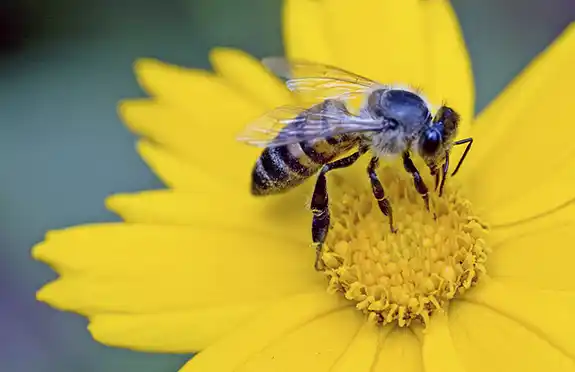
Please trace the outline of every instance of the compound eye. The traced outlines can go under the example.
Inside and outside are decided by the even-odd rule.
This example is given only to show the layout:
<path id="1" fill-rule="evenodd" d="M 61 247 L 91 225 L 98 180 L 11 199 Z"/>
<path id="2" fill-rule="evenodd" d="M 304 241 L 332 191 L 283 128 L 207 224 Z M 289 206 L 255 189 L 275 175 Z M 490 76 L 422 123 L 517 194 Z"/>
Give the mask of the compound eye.
<path id="1" fill-rule="evenodd" d="M 440 133 L 436 130 L 429 130 L 424 133 L 421 140 L 421 150 L 424 155 L 434 155 L 438 150 L 441 144 L 442 137 Z"/>

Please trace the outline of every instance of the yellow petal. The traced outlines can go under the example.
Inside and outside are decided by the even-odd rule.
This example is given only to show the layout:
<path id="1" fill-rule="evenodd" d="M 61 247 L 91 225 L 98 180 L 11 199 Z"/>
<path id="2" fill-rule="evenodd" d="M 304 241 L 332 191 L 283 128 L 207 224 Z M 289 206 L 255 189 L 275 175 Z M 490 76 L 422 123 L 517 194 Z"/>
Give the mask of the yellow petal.
<path id="1" fill-rule="evenodd" d="M 515 321 L 502 315 L 495 311 L 482 306 L 462 301 L 458 301 L 451 306 L 449 316 L 450 332 L 459 356 L 466 367 L 466 372 L 505 371 L 547 371 L 560 372 L 575 371 L 574 361 L 552 346 L 548 342 Z"/>
<path id="2" fill-rule="evenodd" d="M 334 60 L 328 42 L 328 37 L 325 26 L 325 15 L 323 12 L 323 4 L 315 0 L 284 0 L 282 20 L 284 46 L 288 57 L 294 59 L 303 59 L 315 62 L 334 64 Z"/>
<path id="3" fill-rule="evenodd" d="M 149 314 L 99 314 L 91 317 L 88 329 L 96 341 L 110 346 L 128 348 L 134 350 L 152 352 L 185 353 L 197 352 L 207 347 L 255 315 L 264 304 L 255 302 L 250 304 L 236 303 L 227 304 L 217 307 L 194 309 L 184 312 L 165 312 Z"/>
<path id="4" fill-rule="evenodd" d="M 454 345 L 449 328 L 447 315 L 443 313 L 437 313 L 432 317 L 429 327 L 423 332 L 423 360 L 425 368 L 425 372 L 467 372 L 462 364 Z"/>
<path id="5" fill-rule="evenodd" d="M 46 240 L 33 248 L 33 257 L 65 269 L 63 278 L 49 284 L 39 292 L 38 297 L 57 307 L 85 313 L 103 312 L 126 312 L 135 313 L 165 310 L 180 310 L 226 303 L 230 301 L 258 301 L 313 289 L 325 290 L 324 278 L 313 269 L 315 253 L 310 247 L 285 239 L 270 238 L 259 234 L 242 234 L 234 230 L 207 226 L 166 226 L 119 224 L 103 224 L 80 226 L 49 233 Z"/>
<path id="6" fill-rule="evenodd" d="M 292 102 L 293 98 L 283 82 L 266 70 L 260 62 L 251 56 L 237 49 L 225 48 L 215 48 L 210 53 L 210 60 L 217 74 L 224 78 L 242 91 L 250 95 L 254 100 L 261 101 L 269 109 L 279 106 L 288 104 Z"/>
<path id="7" fill-rule="evenodd" d="M 480 206 L 484 211 L 482 215 L 494 227 L 502 227 L 526 222 L 535 218 L 545 218 L 575 203 L 575 171 L 571 164 L 571 160 L 563 159 L 567 164 L 561 169 L 549 170 L 538 172 L 536 177 L 531 177 L 530 180 L 537 179 L 527 186 L 523 187 L 521 182 L 527 181 L 517 178 L 512 182 L 516 182 L 515 192 L 518 196 L 509 197 L 495 206 L 491 204 L 493 199 Z M 514 189 L 508 185 L 500 192 L 505 192 Z M 498 181 L 488 187 L 500 187 Z M 498 191 L 494 190 L 489 192 L 497 195 Z M 538 177 L 544 177 L 540 181 Z"/>
<path id="8" fill-rule="evenodd" d="M 472 302 L 486 306 L 520 323 L 571 358 L 575 360 L 575 344 L 573 338 L 575 334 L 575 320 L 572 316 L 575 312 L 575 292 L 568 292 L 557 290 L 539 290 L 526 285 L 511 284 L 503 280 L 489 280 L 467 293 L 465 299 Z"/>
<path id="9" fill-rule="evenodd" d="M 346 372 L 350 371 L 359 372 L 370 372 L 374 363 L 378 347 L 378 343 L 381 337 L 383 331 L 377 326 L 368 322 L 364 322 L 361 328 L 339 359 L 335 362 L 330 372 Z"/>
<path id="10" fill-rule="evenodd" d="M 412 372 L 423 372 L 422 354 L 421 345 L 413 332 L 409 329 L 401 328 L 392 331 L 388 334 L 383 334 L 379 344 L 379 352 L 373 367 L 373 372 L 387 372 L 391 371 Z"/>
<path id="11" fill-rule="evenodd" d="M 250 117 L 258 114 L 254 112 L 247 118 L 240 113 L 227 118 L 220 117 L 209 120 L 168 105 L 149 100 L 130 100 L 122 103 L 119 108 L 120 114 L 129 128 L 139 134 L 151 139 L 156 143 L 160 144 L 175 154 L 181 155 L 185 160 L 223 182 L 235 179 L 248 185 L 251 174 L 251 170 L 261 150 L 238 142 L 235 136 L 242 126 L 248 122 Z M 231 162 L 242 166 L 230 166 Z M 234 129 L 228 126 L 235 125 Z"/>
<path id="12" fill-rule="evenodd" d="M 476 132 L 473 152 L 469 165 L 474 173 L 464 180 L 469 186 L 472 199 L 488 211 L 488 218 L 499 223 L 510 222 L 551 209 L 573 198 L 573 181 L 575 177 L 575 168 L 570 165 L 575 154 L 572 138 L 575 132 L 572 122 L 572 88 L 575 83 L 575 75 L 571 73 L 575 54 L 575 26 L 571 26 L 543 53 L 538 57 L 502 95 L 485 114 L 480 116 Z"/>
<path id="13" fill-rule="evenodd" d="M 491 277 L 519 282 L 534 288 L 564 290 L 575 291 L 575 282 L 573 278 L 573 263 L 575 259 L 575 208 L 571 207 L 569 220 L 559 214 L 548 221 L 543 220 L 538 223 L 520 227 L 508 232 L 499 233 L 499 241 L 495 244 L 487 262 L 487 271 Z"/>
<path id="14" fill-rule="evenodd" d="M 180 372 L 220 372 L 235 371 L 252 357 L 263 351 L 268 346 L 285 335 L 312 324 L 314 320 L 319 319 L 348 306 L 349 303 L 339 297 L 325 293 L 316 292 L 286 298 L 267 309 L 261 311 L 258 317 L 240 327 L 197 355 L 182 368 Z M 354 308 L 350 307 L 343 311 L 355 312 Z"/>
<path id="15" fill-rule="evenodd" d="M 561 91 L 556 91 L 548 85 L 548 78 L 556 76 L 556 73 L 567 82 L 572 78 L 571 74 L 558 71 L 558 67 L 564 67 L 572 56 L 574 39 L 575 26 L 572 24 L 544 51 L 537 56 L 490 104 L 486 109 L 481 112 L 473 129 L 473 135 L 477 142 L 466 163 L 466 171 L 478 164 L 485 164 L 485 157 L 500 153 L 502 149 L 507 149 L 510 144 L 518 143 L 515 138 L 508 137 L 513 133 L 525 130 L 527 124 L 548 123 L 548 115 L 553 113 L 547 111 L 543 117 L 534 116 L 526 123 L 519 120 L 519 116 L 531 113 L 533 103 L 537 104 L 540 98 L 550 97 L 556 99 L 561 99 Z M 553 104 L 553 109 L 560 108 Z M 545 94 L 552 91 L 554 94 Z M 544 128 L 547 124 L 541 124 Z"/>
<path id="16" fill-rule="evenodd" d="M 196 110 L 192 112 L 188 112 L 183 108 L 149 100 L 127 101 L 121 104 L 119 108 L 120 114 L 130 129 L 164 146 L 173 153 L 180 155 L 191 163 L 221 180 L 236 180 L 244 185 L 248 191 L 252 169 L 261 149 L 241 143 L 235 139 L 238 132 L 254 118 L 262 114 L 265 109 L 244 109 L 236 108 L 233 100 L 227 102 L 215 111 L 210 112 L 210 106 L 209 98 L 205 98 L 207 105 L 195 106 Z"/>
<path id="17" fill-rule="evenodd" d="M 244 91 L 235 83 L 205 71 L 181 68 L 151 60 L 140 60 L 136 65 L 136 73 L 142 86 L 159 101 L 159 105 L 137 105 L 129 102 L 120 108 L 120 114 L 129 124 L 130 128 L 140 134 L 144 134 L 152 140 L 165 144 L 169 149 L 184 155 L 204 170 L 228 179 L 234 178 L 241 184 L 249 187 L 251 170 L 261 149 L 251 147 L 236 140 L 236 135 L 251 121 L 264 113 L 267 108 L 265 104 Z M 245 69 L 245 79 L 250 82 L 252 78 L 261 82 L 263 74 L 267 74 L 260 65 L 254 66 L 246 66 L 245 59 L 236 55 L 219 62 L 217 67 L 222 69 L 230 63 L 239 62 Z M 271 84 L 261 91 L 261 95 L 266 96 L 276 92 Z M 231 162 L 240 166 L 230 166 Z M 228 69 L 225 74 L 231 74 Z"/>
<path id="18" fill-rule="evenodd" d="M 216 119 L 223 114 L 221 110 L 235 112 L 240 115 L 254 110 L 258 112 L 266 108 L 263 104 L 247 96 L 239 89 L 222 77 L 204 70 L 191 69 L 173 65 L 150 59 L 141 59 L 136 62 L 134 67 L 139 83 L 148 93 L 164 103 L 192 112 L 204 112 L 206 117 Z"/>
<path id="19" fill-rule="evenodd" d="M 324 2 L 325 19 L 329 37 L 329 46 L 333 49 L 338 66 L 354 72 L 388 84 L 393 83 L 408 84 L 422 87 L 425 77 L 425 47 L 423 37 L 424 16 L 422 2 L 418 0 L 361 0 L 352 2 L 347 0 L 330 0 Z"/>
<path id="20" fill-rule="evenodd" d="M 426 76 L 425 92 L 433 103 L 437 105 L 444 101 L 453 108 L 461 115 L 462 121 L 459 131 L 460 138 L 467 137 L 470 133 L 470 126 L 473 121 L 475 100 L 475 90 L 471 62 L 456 14 L 449 0 L 435 0 L 420 2 L 425 10 L 425 21 L 424 42 L 426 54 L 424 63 L 431 67 L 426 67 L 428 72 Z"/>
<path id="21" fill-rule="evenodd" d="M 346 310 L 334 312 L 317 318 L 311 321 L 304 326 L 288 332 L 268 346 L 248 359 L 242 366 L 236 369 L 238 372 L 259 371 L 289 372 L 296 371 L 329 371 L 349 345 L 361 326 L 365 321 L 361 314 L 353 310 L 353 307 Z"/>
<path id="22" fill-rule="evenodd" d="M 160 146 L 153 144 L 146 140 L 140 140 L 137 144 L 137 150 L 139 154 L 157 176 L 169 187 L 180 190 L 197 191 L 212 191 L 216 192 L 220 190 L 224 193 L 227 189 L 226 186 L 230 186 L 208 174 L 181 157 Z"/>
<path id="23" fill-rule="evenodd" d="M 138 223 L 168 225 L 217 226 L 228 229 L 240 230 L 248 234 L 275 235 L 277 239 L 287 238 L 298 242 L 302 245 L 308 244 L 308 237 L 311 224 L 311 215 L 304 206 L 303 193 L 299 209 L 287 204 L 258 198 L 236 197 L 226 193 L 191 193 L 169 190 L 158 190 L 131 194 L 115 195 L 106 200 L 107 208 L 117 213 L 128 223 Z"/>

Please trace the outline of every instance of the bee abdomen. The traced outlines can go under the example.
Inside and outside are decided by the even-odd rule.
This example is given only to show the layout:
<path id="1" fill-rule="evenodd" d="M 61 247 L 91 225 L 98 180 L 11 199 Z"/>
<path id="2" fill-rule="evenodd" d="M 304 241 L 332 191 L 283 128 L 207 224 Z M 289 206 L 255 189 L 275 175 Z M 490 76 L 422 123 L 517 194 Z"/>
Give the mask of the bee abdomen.
<path id="1" fill-rule="evenodd" d="M 320 163 L 315 161 L 302 149 L 302 145 L 296 143 L 283 146 L 266 148 L 258 159 L 252 173 L 252 194 L 257 195 L 266 195 L 278 193 L 285 191 L 299 185 L 312 175 L 318 171 L 325 161 Z M 320 160 L 318 153 L 316 160 Z"/>

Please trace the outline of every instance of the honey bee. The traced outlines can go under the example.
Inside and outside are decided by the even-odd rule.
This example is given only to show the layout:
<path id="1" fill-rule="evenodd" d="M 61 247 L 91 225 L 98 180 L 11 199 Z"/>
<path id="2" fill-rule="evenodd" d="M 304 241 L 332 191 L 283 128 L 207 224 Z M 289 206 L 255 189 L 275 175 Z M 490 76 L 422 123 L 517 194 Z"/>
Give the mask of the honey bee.
<path id="1" fill-rule="evenodd" d="M 388 86 L 337 67 L 301 60 L 288 60 L 277 56 L 262 60 L 269 70 L 279 77 L 286 79 L 286 85 L 292 91 L 315 102 L 311 107 L 305 105 L 277 107 L 248 125 L 238 138 L 241 142 L 265 148 L 253 167 L 251 191 L 253 195 L 267 195 L 285 192 L 301 184 L 308 178 L 318 173 L 310 205 L 313 215 L 311 231 L 313 242 L 319 255 L 330 225 L 326 174 L 332 170 L 350 166 L 366 153 L 371 151 L 371 158 L 367 170 L 373 193 L 381 211 L 388 218 L 390 231 L 395 233 L 392 208 L 376 172 L 380 158 L 401 156 L 405 170 L 412 176 L 415 188 L 422 198 L 425 206 L 429 211 L 429 191 L 412 159 L 411 153 L 421 157 L 435 178 L 435 187 L 441 197 L 448 173 L 450 149 L 455 145 L 467 145 L 451 177 L 457 173 L 473 142 L 473 138 L 466 138 L 455 141 L 460 119 L 459 114 L 452 108 L 443 104 L 432 117 L 430 104 L 418 93 L 407 88 Z M 351 113 L 348 102 L 356 98 L 361 99 L 361 104 L 357 113 Z M 350 156 L 340 157 L 354 149 Z"/>

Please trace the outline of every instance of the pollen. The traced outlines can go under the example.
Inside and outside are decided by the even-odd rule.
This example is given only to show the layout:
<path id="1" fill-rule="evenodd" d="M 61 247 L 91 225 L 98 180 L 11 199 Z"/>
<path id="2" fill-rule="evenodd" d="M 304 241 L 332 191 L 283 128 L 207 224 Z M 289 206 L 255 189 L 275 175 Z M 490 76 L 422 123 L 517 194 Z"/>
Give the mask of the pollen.
<path id="1" fill-rule="evenodd" d="M 390 232 L 388 220 L 378 208 L 370 189 L 360 189 L 339 177 L 333 177 L 329 180 L 338 188 L 337 198 L 330 198 L 331 226 L 321 254 L 322 270 L 328 281 L 328 291 L 342 295 L 350 301 L 354 302 L 357 309 L 365 313 L 370 321 L 380 324 L 395 323 L 401 327 L 408 326 L 415 322 L 426 325 L 434 312 L 445 309 L 449 302 L 475 285 L 485 273 L 485 264 L 489 250 L 486 241 L 488 229 L 473 212 L 471 203 L 461 195 L 461 191 L 449 178 L 442 197 L 430 191 L 431 210 L 427 211 L 408 174 L 395 167 L 389 166 L 378 172 L 393 210 L 395 233 Z M 425 179 L 431 190 L 434 183 Z"/>

